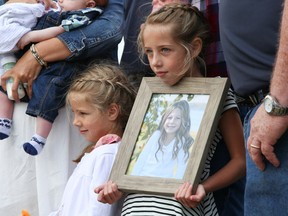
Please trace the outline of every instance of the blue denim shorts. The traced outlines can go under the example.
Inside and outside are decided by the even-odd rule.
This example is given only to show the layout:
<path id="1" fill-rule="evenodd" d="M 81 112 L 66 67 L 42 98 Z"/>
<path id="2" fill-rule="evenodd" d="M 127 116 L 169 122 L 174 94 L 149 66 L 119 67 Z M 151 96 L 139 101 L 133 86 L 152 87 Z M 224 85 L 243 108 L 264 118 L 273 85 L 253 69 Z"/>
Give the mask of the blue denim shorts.
<path id="1" fill-rule="evenodd" d="M 26 114 L 33 116 L 39 116 L 53 123 L 58 114 L 58 110 L 65 105 L 65 98 L 67 90 L 71 81 L 75 74 L 79 71 L 78 66 L 76 63 L 62 61 L 52 64 L 49 68 L 41 70 L 41 73 L 33 83 L 32 88 L 33 92 L 26 111 Z"/>

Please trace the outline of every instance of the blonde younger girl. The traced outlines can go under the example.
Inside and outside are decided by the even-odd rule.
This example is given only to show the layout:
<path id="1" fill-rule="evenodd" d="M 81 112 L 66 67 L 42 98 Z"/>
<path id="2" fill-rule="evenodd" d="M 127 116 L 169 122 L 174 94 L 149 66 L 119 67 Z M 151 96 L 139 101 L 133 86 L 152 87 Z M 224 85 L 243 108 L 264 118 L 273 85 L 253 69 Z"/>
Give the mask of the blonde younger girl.
<path id="1" fill-rule="evenodd" d="M 216 191 L 227 187 L 245 175 L 245 152 L 242 125 L 234 98 L 233 94 L 229 90 L 223 109 L 216 134 L 212 142 L 201 178 L 201 181 L 196 190 L 196 194 L 192 196 L 192 185 L 189 183 L 184 183 L 175 193 L 174 198 L 154 195 L 134 194 L 128 194 L 125 200 L 122 211 L 122 215 L 136 215 L 136 212 L 141 212 L 140 215 L 221 215 L 225 210 L 223 204 L 225 200 L 225 196 L 221 199 L 215 196 Z M 209 36 L 209 28 L 207 22 L 197 8 L 188 5 L 174 4 L 168 4 L 153 14 L 149 15 L 141 29 L 139 36 L 139 40 L 140 50 L 147 55 L 151 69 L 163 81 L 163 85 L 168 85 L 172 86 L 181 81 L 182 77 L 202 77 L 206 73 L 204 61 L 202 59 L 204 48 L 207 43 Z M 95 192 L 99 193 L 98 200 L 108 203 L 112 203 L 123 195 L 117 188 L 115 183 L 110 181 L 100 187 L 96 188 Z M 223 164 L 218 164 L 214 154 L 217 148 L 221 147 L 220 141 L 223 137 L 227 150 L 227 154 L 221 151 L 221 157 L 227 158 L 227 163 Z M 216 171 L 211 168 L 216 166 L 221 166 Z"/>
<path id="2" fill-rule="evenodd" d="M 67 102 L 70 106 L 74 114 L 73 124 L 77 127 L 86 140 L 92 143 L 85 151 L 76 168 L 69 179 L 65 189 L 61 203 L 58 210 L 48 215 L 51 216 L 104 216 L 115 216 L 120 215 L 122 202 L 117 202 L 112 205 L 101 203 L 97 201 L 97 196 L 94 192 L 93 189 L 107 181 L 109 176 L 118 147 L 135 98 L 135 92 L 132 86 L 128 82 L 125 76 L 118 67 L 104 64 L 93 65 L 75 79 L 69 89 L 67 96 Z"/>

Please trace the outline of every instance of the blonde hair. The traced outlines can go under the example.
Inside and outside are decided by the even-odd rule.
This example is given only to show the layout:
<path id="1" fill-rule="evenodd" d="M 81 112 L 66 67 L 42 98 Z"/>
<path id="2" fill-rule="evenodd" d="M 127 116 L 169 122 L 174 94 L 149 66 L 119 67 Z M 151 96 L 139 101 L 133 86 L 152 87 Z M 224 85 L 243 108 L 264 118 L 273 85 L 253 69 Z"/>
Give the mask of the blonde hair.
<path id="1" fill-rule="evenodd" d="M 66 101 L 68 106 L 71 93 L 75 92 L 79 93 L 83 93 L 83 98 L 88 102 L 92 104 L 101 111 L 105 111 L 113 103 L 119 105 L 120 109 L 118 118 L 118 122 L 123 129 L 124 130 L 130 114 L 136 94 L 134 87 L 130 83 L 127 78 L 118 66 L 110 64 L 101 63 L 99 64 L 93 64 L 89 67 L 77 77 L 73 81 L 68 90 Z"/>
<path id="2" fill-rule="evenodd" d="M 204 76 L 206 73 L 206 67 L 205 63 L 203 59 L 205 49 L 208 42 L 210 38 L 210 30 L 208 22 L 202 13 L 195 7 L 188 4 L 178 4 L 173 3 L 163 6 L 162 8 L 148 16 L 138 35 L 138 47 L 140 55 L 143 57 L 145 53 L 144 46 L 143 34 L 147 25 L 151 25 L 158 24 L 166 26 L 169 25 L 171 26 L 171 35 L 177 43 L 184 47 L 187 52 L 187 54 L 184 60 L 183 74 L 192 69 L 193 63 L 195 62 Z M 202 49 L 199 55 L 198 55 L 194 61 L 193 58 L 191 46 L 191 42 L 197 37 L 202 40 Z"/>
<path id="3" fill-rule="evenodd" d="M 130 114 L 136 95 L 136 91 L 132 85 L 131 85 L 119 66 L 113 65 L 109 63 L 102 63 L 98 64 L 94 64 L 90 65 L 87 69 L 77 76 L 72 82 L 68 90 L 66 100 L 66 104 L 70 106 L 70 102 L 69 102 L 72 98 L 73 93 L 83 94 L 83 99 L 91 104 L 101 111 L 107 110 L 112 103 L 117 104 L 120 108 L 120 109 L 116 124 L 117 124 L 124 130 Z M 92 152 L 95 142 L 86 147 L 78 158 L 72 161 L 78 163 L 86 152 Z"/>

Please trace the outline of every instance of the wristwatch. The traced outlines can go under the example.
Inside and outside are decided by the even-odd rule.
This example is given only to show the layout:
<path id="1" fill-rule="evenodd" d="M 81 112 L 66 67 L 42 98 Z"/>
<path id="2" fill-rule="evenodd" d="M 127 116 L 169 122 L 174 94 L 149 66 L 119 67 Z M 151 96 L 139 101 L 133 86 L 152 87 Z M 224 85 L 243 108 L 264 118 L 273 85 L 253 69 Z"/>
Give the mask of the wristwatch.
<path id="1" fill-rule="evenodd" d="M 284 107 L 280 105 L 278 101 L 272 96 L 268 94 L 264 99 L 264 107 L 266 112 L 271 115 L 277 116 L 281 116 L 288 115 L 288 107 Z"/>

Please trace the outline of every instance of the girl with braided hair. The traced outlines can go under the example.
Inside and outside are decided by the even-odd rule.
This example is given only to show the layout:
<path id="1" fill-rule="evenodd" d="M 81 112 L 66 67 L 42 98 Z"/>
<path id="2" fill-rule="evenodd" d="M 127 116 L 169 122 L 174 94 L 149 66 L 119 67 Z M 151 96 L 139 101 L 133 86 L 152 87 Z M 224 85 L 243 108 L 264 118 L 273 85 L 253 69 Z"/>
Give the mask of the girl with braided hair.
<path id="1" fill-rule="evenodd" d="M 66 185 L 60 206 L 58 210 L 48 215 L 50 216 L 115 216 L 120 215 L 122 204 L 120 201 L 111 205 L 102 203 L 97 201 L 97 194 L 94 193 L 93 189 L 102 184 L 108 179 L 117 150 L 133 104 L 136 93 L 119 68 L 119 67 L 101 63 L 91 66 L 74 80 L 69 88 L 66 101 L 74 114 L 73 124 L 77 127 L 86 140 L 92 143 L 84 151 L 82 155 L 75 161 L 79 163 L 70 177 Z"/>
<path id="2" fill-rule="evenodd" d="M 233 92 L 229 89 L 219 121 L 218 128 L 211 143 L 199 184 L 195 190 L 195 194 L 192 194 L 192 185 L 188 182 L 183 183 L 175 193 L 173 197 L 162 196 L 147 194 L 127 194 L 123 206 L 122 215 L 166 215 L 177 215 L 182 216 L 199 215 L 203 216 L 210 215 L 223 215 L 225 208 L 224 204 L 227 197 L 224 193 L 216 198 L 215 194 L 218 190 L 223 189 L 229 186 L 245 175 L 245 150 L 242 125 L 234 97 Z M 163 85 L 167 85 L 172 86 L 179 83 L 183 77 L 202 77 L 206 75 L 206 68 L 204 60 L 202 59 L 209 36 L 209 28 L 207 22 L 202 13 L 201 14 L 197 8 L 190 5 L 176 4 L 167 4 L 157 11 L 149 15 L 141 28 L 138 38 L 138 42 L 141 53 L 147 55 L 150 67 L 156 75 L 163 81 Z M 119 191 L 117 185 L 111 181 L 109 181 L 94 190 L 98 195 L 98 200 L 105 203 L 112 203 L 123 196 L 123 192 Z M 220 152 L 221 153 L 218 157 L 230 156 L 224 165 L 220 165 L 215 153 L 217 148 L 223 144 L 219 141 L 223 138 L 225 142 L 226 151 Z M 217 164 L 219 169 L 214 172 L 211 168 Z"/>

